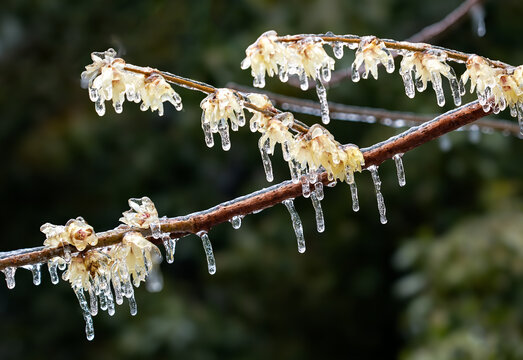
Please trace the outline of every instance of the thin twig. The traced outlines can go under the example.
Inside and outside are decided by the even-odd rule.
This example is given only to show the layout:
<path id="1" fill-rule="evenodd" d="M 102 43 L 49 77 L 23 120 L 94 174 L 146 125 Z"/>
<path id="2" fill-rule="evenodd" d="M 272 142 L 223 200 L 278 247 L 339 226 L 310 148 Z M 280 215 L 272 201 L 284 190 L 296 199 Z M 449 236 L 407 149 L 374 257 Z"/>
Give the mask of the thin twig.
<path id="1" fill-rule="evenodd" d="M 353 121 L 367 123 L 375 123 L 379 118 L 381 125 L 391 126 L 396 128 L 405 127 L 409 127 L 422 124 L 435 118 L 438 115 L 423 115 L 410 112 L 394 111 L 382 109 L 341 104 L 339 103 L 329 102 L 330 120 Z M 290 111 L 294 113 L 300 113 L 308 115 L 321 116 L 321 105 L 316 101 L 287 96 L 263 90 L 261 93 L 267 95 L 273 104 L 285 111 Z M 507 120 L 496 120 L 488 118 L 484 118 L 476 121 L 472 126 L 465 127 L 460 130 L 475 130 L 474 125 L 478 127 L 486 132 L 490 130 L 494 130 L 520 138 L 522 137 L 517 123 Z M 249 92 L 255 90 L 250 87 L 230 82 L 227 87 L 243 92 Z"/>
<path id="2" fill-rule="evenodd" d="M 170 233 L 172 238 L 177 238 L 203 230 L 207 231 L 219 224 L 227 221 L 234 216 L 245 215 L 268 208 L 280 203 L 284 200 L 301 196 L 302 192 L 302 184 L 296 184 L 291 181 L 286 181 L 216 206 L 207 210 L 180 217 L 161 219 L 161 231 Z M 391 158 L 396 154 L 404 153 L 444 134 L 461 127 L 487 115 L 477 100 L 461 107 L 446 113 L 432 120 L 417 127 L 412 128 L 398 135 L 371 147 L 362 149 L 365 161 L 365 167 L 373 165 L 379 165 L 384 161 Z M 53 248 L 36 247 L 36 248 L 18 250 L 6 253 L 0 254 L 0 270 L 10 267 L 17 267 L 46 262 L 56 256 L 63 256 L 65 247 Z M 121 241 L 124 234 L 131 229 L 122 225 L 114 229 L 104 232 L 98 233 L 98 244 L 95 248 L 111 246 Z M 151 241 L 158 244 L 161 240 L 153 239 L 149 230 L 140 230 Z M 322 173 L 321 179 L 325 184 L 329 183 L 326 173 Z M 75 249 L 67 244 L 68 250 L 74 253 Z"/>

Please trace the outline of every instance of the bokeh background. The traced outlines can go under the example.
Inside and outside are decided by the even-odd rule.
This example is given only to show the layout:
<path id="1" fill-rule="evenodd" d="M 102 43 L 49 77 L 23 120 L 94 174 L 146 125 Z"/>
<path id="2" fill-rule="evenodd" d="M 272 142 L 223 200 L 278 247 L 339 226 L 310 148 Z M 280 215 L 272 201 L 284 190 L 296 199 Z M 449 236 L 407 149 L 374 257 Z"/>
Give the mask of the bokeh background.
<path id="1" fill-rule="evenodd" d="M 295 200 L 304 225 L 308 252 L 298 255 L 292 225 L 283 205 L 246 217 L 239 231 L 224 223 L 210 232 L 217 260 L 217 274 L 209 276 L 199 238 L 191 236 L 179 242 L 174 265 L 161 264 L 164 286 L 160 293 L 148 293 L 143 286 L 136 290 L 139 315 L 131 317 L 126 303 L 118 308 L 114 318 L 102 313 L 94 318 L 96 335 L 92 343 L 85 339 L 83 318 L 73 292 L 65 282 L 52 286 L 45 270 L 40 287 L 32 286 L 29 270 L 18 269 L 15 290 L 0 286 L 0 359 L 113 359 L 117 358 L 256 359 L 312 359 L 337 357 L 355 359 L 514 359 L 523 357 L 523 243 L 522 140 L 497 133 L 480 135 L 479 142 L 464 133 L 450 134 L 451 149 L 442 152 L 436 140 L 404 155 L 408 186 L 399 189 L 391 160 L 379 167 L 390 222 L 380 225 L 370 173 L 357 174 L 361 211 L 352 213 L 348 186 L 340 185 L 327 191 L 322 203 L 326 220 L 326 233 L 316 234 L 313 209 L 308 199 Z M 109 107 L 105 117 L 98 117 L 85 89 L 80 89 L 80 73 L 90 61 L 90 52 L 115 47 L 129 63 L 155 67 L 221 87 L 232 81 L 247 85 L 253 83 L 248 71 L 239 70 L 245 48 L 263 32 L 274 28 L 279 34 L 335 32 L 403 39 L 450 13 L 461 1 L 339 0 L 307 1 L 127 1 L 3 0 L 0 11 L 0 186 L 3 202 L 0 251 L 40 245 L 44 239 L 38 228 L 45 222 L 61 224 L 80 214 L 99 231 L 115 227 L 129 197 L 150 195 L 162 215 L 177 216 L 200 210 L 266 186 L 256 138 L 247 128 L 232 134 L 232 149 L 228 152 L 205 146 L 200 125 L 200 94 L 177 88 L 185 107 L 181 113 L 168 106 L 165 116 L 139 111 L 137 105 L 126 103 L 120 116 Z M 487 36 L 478 38 L 468 18 L 434 43 L 516 64 L 523 63 L 522 25 L 523 3 L 519 0 L 487 1 L 486 7 Z M 381 72 L 379 81 L 345 82 L 329 90 L 328 99 L 342 103 L 424 113 L 440 112 L 431 89 L 411 100 L 405 96 L 400 75 Z M 340 141 L 369 146 L 401 131 L 384 126 L 333 121 L 328 127 Z M 303 92 L 271 78 L 265 88 L 279 93 L 314 99 L 315 91 Z M 276 182 L 288 179 L 288 167 L 277 154 L 273 161 Z M 336 68 L 350 66 L 354 53 L 348 50 Z M 312 125 L 319 119 L 301 115 L 300 119 Z M 456 64 L 458 74 L 465 68 Z"/>

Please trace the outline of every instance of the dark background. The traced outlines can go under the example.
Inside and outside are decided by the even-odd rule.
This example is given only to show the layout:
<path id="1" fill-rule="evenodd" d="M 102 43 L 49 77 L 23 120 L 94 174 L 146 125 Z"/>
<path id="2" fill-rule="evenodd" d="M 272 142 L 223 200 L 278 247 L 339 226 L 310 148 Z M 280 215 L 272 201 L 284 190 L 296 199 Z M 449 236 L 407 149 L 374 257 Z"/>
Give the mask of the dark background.
<path id="1" fill-rule="evenodd" d="M 203 359 L 310 359 L 327 358 L 376 359 L 403 358 L 444 359 L 521 358 L 523 311 L 523 214 L 521 140 L 499 134 L 482 135 L 478 144 L 470 141 L 467 133 L 450 134 L 452 149 L 443 153 L 436 140 L 404 155 L 408 186 L 399 189 L 393 162 L 387 161 L 380 169 L 389 222 L 381 226 L 369 172 L 357 175 L 361 211 L 352 213 L 348 185 L 328 189 L 323 204 L 327 231 L 316 234 L 312 207 L 308 199 L 295 200 L 304 225 L 308 251 L 300 256 L 288 214 L 282 205 L 245 218 L 239 231 L 224 223 L 209 232 L 216 253 L 217 274 L 208 275 L 201 243 L 194 235 L 179 242 L 174 265 L 161 264 L 165 287 L 160 293 L 149 294 L 143 286 L 136 290 L 139 314 L 131 318 L 127 304 L 118 307 L 114 318 L 102 313 L 94 318 L 96 335 L 93 343 L 85 340 L 84 323 L 76 298 L 67 283 L 52 285 L 45 267 L 40 287 L 32 286 L 29 270 L 18 269 L 13 291 L 0 286 L 0 359 L 52 358 L 57 359 L 172 358 Z M 251 85 L 250 72 L 239 70 L 245 49 L 263 32 L 272 29 L 282 34 L 335 32 L 403 39 L 450 13 L 461 1 L 338 0 L 277 2 L 273 1 L 36 1 L 3 1 L 0 11 L 0 186 L 3 202 L 0 251 L 42 245 L 44 238 L 38 228 L 45 222 L 60 224 L 81 214 L 99 232 L 116 226 L 129 197 L 150 196 L 162 215 L 175 216 L 201 210 L 266 186 L 256 136 L 245 128 L 231 135 L 232 150 L 207 149 L 200 126 L 200 94 L 177 88 L 185 107 L 181 113 L 168 106 L 164 118 L 141 110 L 126 101 L 123 114 L 117 115 L 109 105 L 105 117 L 98 117 L 85 89 L 80 89 L 80 73 L 90 61 L 90 52 L 115 47 L 129 63 L 157 68 L 224 87 L 229 81 Z M 477 38 L 468 18 L 434 43 L 518 65 L 523 62 L 521 0 L 486 2 L 487 35 Z M 431 88 L 412 100 L 406 98 L 399 73 L 387 74 L 381 68 L 379 81 L 345 82 L 329 90 L 328 99 L 342 103 L 424 113 L 441 112 Z M 364 148 L 401 131 L 383 126 L 333 121 L 328 127 L 341 143 L 352 142 Z M 314 91 L 305 92 L 267 78 L 267 90 L 314 99 Z M 287 166 L 278 155 L 273 158 L 275 181 L 289 179 Z M 351 65 L 354 53 L 346 49 L 344 58 L 336 62 L 336 69 Z M 451 109 L 450 92 L 446 81 L 447 109 Z M 310 125 L 319 119 L 297 116 Z M 463 65 L 454 65 L 459 75 L 464 71 Z"/>

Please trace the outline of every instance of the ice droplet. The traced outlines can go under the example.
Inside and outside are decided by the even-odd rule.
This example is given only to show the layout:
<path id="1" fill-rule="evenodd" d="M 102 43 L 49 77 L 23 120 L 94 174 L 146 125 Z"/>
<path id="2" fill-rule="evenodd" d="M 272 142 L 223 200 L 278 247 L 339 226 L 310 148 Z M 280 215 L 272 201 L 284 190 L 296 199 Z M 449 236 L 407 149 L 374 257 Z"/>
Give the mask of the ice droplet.
<path id="1" fill-rule="evenodd" d="M 323 200 L 324 196 L 323 182 L 319 181 L 314 184 L 315 185 L 315 189 L 316 195 L 319 200 Z"/>
<path id="2" fill-rule="evenodd" d="M 328 65 L 324 65 L 321 69 L 321 73 L 323 81 L 324 81 L 327 83 L 330 81 L 331 77 L 331 70 Z M 319 77 L 318 75 L 318 79 L 319 81 Z"/>
<path id="3" fill-rule="evenodd" d="M 404 82 L 405 90 L 406 95 L 410 98 L 414 98 L 415 96 L 415 92 L 414 83 L 412 77 L 412 73 L 409 69 L 409 71 L 400 73 Z"/>
<path id="4" fill-rule="evenodd" d="M 202 128 L 204 133 L 205 141 L 206 145 L 210 148 L 214 146 L 214 141 L 210 126 L 210 124 L 206 122 L 204 122 L 204 112 L 202 115 Z"/>
<path id="5" fill-rule="evenodd" d="M 354 61 L 351 67 L 351 78 L 353 82 L 359 82 L 360 78 L 359 67 L 358 69 L 356 65 Z"/>
<path id="6" fill-rule="evenodd" d="M 485 19 L 485 11 L 483 6 L 479 3 L 478 3 L 471 7 L 469 11 L 470 15 L 472 19 L 473 27 L 478 37 L 482 37 L 485 36 L 486 32 Z"/>
<path id="7" fill-rule="evenodd" d="M 263 88 L 265 85 L 265 74 L 264 72 L 254 76 L 253 81 L 253 85 L 254 87 Z"/>
<path id="8" fill-rule="evenodd" d="M 317 195 L 316 191 L 313 191 L 310 196 L 313 206 L 315 212 L 315 216 L 317 228 L 317 231 L 320 233 L 324 232 L 325 228 L 324 216 L 322 211 L 321 202 Z"/>
<path id="9" fill-rule="evenodd" d="M 381 190 L 381 183 L 378 172 L 378 167 L 374 165 L 372 165 L 367 168 L 371 173 L 372 179 L 374 184 L 379 212 L 380 216 L 380 221 L 383 225 L 387 223 L 386 213 L 386 209 L 383 196 L 382 197 Z"/>
<path id="10" fill-rule="evenodd" d="M 402 162 L 402 158 L 403 154 L 397 154 L 393 156 L 393 160 L 394 159 L 397 172 L 398 182 L 400 187 L 402 187 L 406 185 L 406 181 L 403 163 Z"/>
<path id="11" fill-rule="evenodd" d="M 307 198 L 309 197 L 311 192 L 310 189 L 310 185 L 309 180 L 307 176 L 303 176 L 301 177 L 302 189 L 302 193 L 303 197 Z"/>
<path id="12" fill-rule="evenodd" d="M 95 104 L 95 109 L 96 111 L 99 116 L 103 116 L 105 113 L 105 106 L 104 102 L 100 96 L 96 101 Z"/>
<path id="13" fill-rule="evenodd" d="M 272 166 L 271 161 L 269 156 L 270 146 L 270 140 L 268 137 L 263 144 L 259 144 L 260 151 L 262 159 L 262 162 L 264 169 L 267 181 L 272 182 L 274 178 L 273 175 Z"/>
<path id="14" fill-rule="evenodd" d="M 135 297 L 133 292 L 129 297 L 128 295 L 128 299 L 130 311 L 131 316 L 135 316 L 137 313 L 137 305 Z"/>
<path id="15" fill-rule="evenodd" d="M 291 159 L 288 163 L 291 175 L 292 182 L 297 185 L 300 181 L 300 175 L 299 164 L 293 159 Z"/>
<path id="16" fill-rule="evenodd" d="M 435 72 L 431 72 L 431 74 L 432 86 L 436 94 L 437 100 L 438 105 L 441 107 L 445 105 L 445 99 L 443 90 L 442 85 L 442 81 L 441 76 L 439 73 Z"/>
<path id="17" fill-rule="evenodd" d="M 308 84 L 308 78 L 306 73 L 304 69 L 301 69 L 298 75 L 299 77 L 299 81 L 301 90 L 305 91 L 308 90 L 309 85 Z"/>
<path id="18" fill-rule="evenodd" d="M 111 281 L 113 285 L 115 296 L 115 300 L 118 305 L 121 305 L 123 302 L 122 285 L 120 279 L 120 277 L 117 271 L 113 271 Z"/>
<path id="19" fill-rule="evenodd" d="M 343 43 L 341 42 L 333 42 L 335 43 L 330 43 L 332 44 L 334 56 L 338 59 L 340 59 L 342 58 L 344 54 Z"/>
<path id="20" fill-rule="evenodd" d="M 318 78 L 316 82 L 316 90 L 320 105 L 321 119 L 323 124 L 327 124 L 330 122 L 329 111 L 329 106 L 327 101 L 326 90 L 322 82 Z"/>
<path id="21" fill-rule="evenodd" d="M 169 234 L 163 234 L 162 240 L 164 245 L 166 254 L 165 253 L 166 262 L 170 264 L 174 262 L 174 256 L 176 248 L 176 244 L 178 240 L 177 238 L 172 240 Z"/>
<path id="22" fill-rule="evenodd" d="M 221 137 L 222 150 L 227 151 L 231 148 L 231 144 L 229 134 L 229 127 L 227 122 L 226 119 L 222 118 L 219 122 L 218 127 L 218 131 Z"/>
<path id="23" fill-rule="evenodd" d="M 288 81 L 288 72 L 286 67 L 282 66 L 280 66 L 279 69 L 279 77 L 280 81 L 284 83 Z"/>
<path id="24" fill-rule="evenodd" d="M 96 102 L 97 101 L 99 97 L 99 93 L 98 90 L 92 87 L 89 87 L 89 97 L 92 102 Z"/>
<path id="25" fill-rule="evenodd" d="M 48 268 L 52 284 L 56 284 L 59 282 L 59 278 L 57 272 L 58 263 L 56 261 L 50 260 L 48 262 Z"/>
<path id="26" fill-rule="evenodd" d="M 34 264 L 29 268 L 32 274 L 32 276 L 33 284 L 37 286 L 40 285 L 41 281 L 41 264 Z"/>
<path id="27" fill-rule="evenodd" d="M 14 267 L 7 267 L 1 271 L 4 272 L 8 289 L 13 289 L 15 286 L 15 276 L 16 268 Z"/>
<path id="28" fill-rule="evenodd" d="M 449 80 L 454 103 L 457 107 L 461 105 L 461 95 L 459 82 L 456 76 L 454 69 L 450 66 L 450 72 L 452 76 Z"/>
<path id="29" fill-rule="evenodd" d="M 358 195 L 357 186 L 355 182 L 353 182 L 349 184 L 351 193 L 352 204 L 352 208 L 354 212 L 360 211 L 359 210 L 359 204 Z"/>
<path id="30" fill-rule="evenodd" d="M 283 202 L 290 214 L 293 227 L 296 235 L 299 253 L 305 253 L 306 249 L 303 231 L 303 228 L 301 220 L 294 206 L 293 199 L 287 199 L 283 201 Z"/>
<path id="31" fill-rule="evenodd" d="M 229 220 L 232 225 L 233 229 L 239 229 L 241 226 L 242 216 L 236 215 Z"/>
<path id="32" fill-rule="evenodd" d="M 207 232 L 203 231 L 200 232 L 196 234 L 201 238 L 203 247 L 206 255 L 208 267 L 208 271 L 211 275 L 215 274 L 216 270 L 215 258 L 214 255 L 212 245 L 208 236 Z"/>
<path id="33" fill-rule="evenodd" d="M 89 341 L 94 340 L 94 327 L 93 322 L 84 292 L 82 288 L 74 286 L 73 289 L 78 299 L 82 312 L 82 314 L 86 323 L 85 330 L 86 336 Z"/>

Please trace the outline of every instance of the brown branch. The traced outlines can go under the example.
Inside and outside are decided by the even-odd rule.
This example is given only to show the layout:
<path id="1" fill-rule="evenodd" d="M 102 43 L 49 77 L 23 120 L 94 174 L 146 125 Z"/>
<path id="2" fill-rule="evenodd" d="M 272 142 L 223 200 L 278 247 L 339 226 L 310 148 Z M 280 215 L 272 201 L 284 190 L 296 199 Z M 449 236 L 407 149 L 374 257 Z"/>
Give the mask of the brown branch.
<path id="1" fill-rule="evenodd" d="M 207 231 L 219 224 L 227 221 L 234 216 L 245 215 L 276 205 L 286 199 L 299 197 L 302 193 L 302 185 L 287 181 L 216 206 L 210 209 L 185 216 L 165 219 L 161 219 L 161 228 L 163 232 L 169 232 L 174 239 L 203 230 Z M 446 133 L 461 127 L 487 115 L 477 101 L 476 101 L 446 113 L 418 127 L 414 127 L 399 135 L 385 141 L 362 150 L 365 161 L 365 166 L 378 165 L 397 154 L 406 152 Z M 63 256 L 65 248 L 50 248 L 38 247 L 0 254 L 0 270 L 10 267 L 17 267 L 45 262 L 56 256 Z M 123 235 L 131 229 L 126 226 L 121 226 L 105 232 L 98 233 L 98 244 L 95 248 L 111 246 L 121 241 Z M 158 244 L 161 240 L 153 239 L 149 230 L 140 230 L 152 241 Z M 327 175 L 323 173 L 321 178 L 324 183 L 328 183 Z M 74 248 L 68 244 L 66 248 L 73 252 Z"/>
<path id="2" fill-rule="evenodd" d="M 375 108 L 355 106 L 329 102 L 330 120 L 353 121 L 367 123 L 373 123 L 378 119 L 382 120 L 381 124 L 388 126 L 399 127 L 409 127 L 422 124 L 435 118 L 438 115 L 423 115 L 410 112 L 401 112 Z M 274 105 L 284 110 L 308 115 L 321 116 L 321 105 L 316 101 L 287 96 L 263 90 L 261 93 L 266 94 Z M 507 120 L 497 120 L 486 118 L 475 121 L 474 125 L 486 131 L 490 130 L 494 130 L 509 134 L 519 138 L 522 137 L 517 123 Z M 253 88 L 233 83 L 228 83 L 227 87 L 244 92 L 250 92 Z M 403 121 L 404 125 L 400 126 L 393 121 Z M 350 118 L 353 114 L 359 118 Z M 470 129 L 470 126 L 464 128 L 464 130 Z"/>
<path id="3" fill-rule="evenodd" d="M 459 6 L 440 21 L 426 27 L 419 32 L 406 39 L 407 42 L 420 43 L 425 43 L 433 40 L 449 30 L 466 16 L 472 7 L 483 2 L 485 0 L 466 0 Z M 345 69 L 342 69 L 332 72 L 331 78 L 329 82 L 331 86 L 343 81 L 351 78 L 351 71 L 350 67 Z M 300 85 L 297 79 L 292 78 L 287 81 L 293 86 L 299 87 Z M 392 56 L 397 57 L 397 52 Z M 313 84 L 310 84 L 309 88 L 313 87 Z"/>

